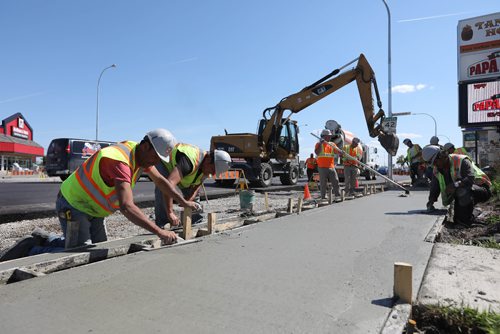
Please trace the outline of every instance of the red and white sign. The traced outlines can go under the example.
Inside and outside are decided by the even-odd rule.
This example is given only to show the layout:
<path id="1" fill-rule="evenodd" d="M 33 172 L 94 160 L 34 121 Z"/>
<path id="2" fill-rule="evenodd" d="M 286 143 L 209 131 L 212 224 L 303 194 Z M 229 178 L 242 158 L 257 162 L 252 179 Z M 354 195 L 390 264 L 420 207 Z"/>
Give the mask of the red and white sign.
<path id="1" fill-rule="evenodd" d="M 500 12 L 487 15 L 459 21 L 457 29 L 458 49 L 458 74 L 460 83 L 479 79 L 492 79 L 500 76 L 499 68 L 500 66 Z"/>
<path id="2" fill-rule="evenodd" d="M 481 123 L 500 122 L 500 81 L 493 81 L 495 82 L 490 82 L 470 84 L 467 85 L 467 94 L 468 98 L 467 105 L 467 115 L 468 123 L 472 124 L 475 123 Z"/>

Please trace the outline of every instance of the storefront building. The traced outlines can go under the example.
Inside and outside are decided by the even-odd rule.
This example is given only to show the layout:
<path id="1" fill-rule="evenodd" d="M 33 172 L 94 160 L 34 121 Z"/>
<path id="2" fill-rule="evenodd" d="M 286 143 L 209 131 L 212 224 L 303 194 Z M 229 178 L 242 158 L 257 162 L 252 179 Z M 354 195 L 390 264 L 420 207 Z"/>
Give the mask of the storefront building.
<path id="1" fill-rule="evenodd" d="M 2 122 L 0 129 L 0 171 L 10 171 L 18 169 L 28 169 L 32 170 L 34 166 L 37 157 L 44 157 L 44 151 L 43 147 L 33 141 L 33 130 L 21 113 L 17 113 L 9 117 L 5 118 Z"/>
<path id="2" fill-rule="evenodd" d="M 463 134 L 463 145 L 468 151 L 476 163 L 481 167 L 491 166 L 500 168 L 500 12 L 459 21 L 457 30 L 458 76 L 459 110 L 459 124 L 462 128 Z"/>

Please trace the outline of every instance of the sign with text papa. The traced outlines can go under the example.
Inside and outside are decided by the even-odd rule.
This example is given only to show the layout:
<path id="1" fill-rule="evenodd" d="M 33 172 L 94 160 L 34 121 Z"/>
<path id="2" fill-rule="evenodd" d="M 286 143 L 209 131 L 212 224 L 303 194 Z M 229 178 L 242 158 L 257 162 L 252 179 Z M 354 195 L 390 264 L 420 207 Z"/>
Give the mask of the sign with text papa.
<path id="1" fill-rule="evenodd" d="M 494 79 L 500 76 L 500 12 L 459 21 L 457 29 L 458 76 L 458 81 L 462 83 L 475 80 Z"/>

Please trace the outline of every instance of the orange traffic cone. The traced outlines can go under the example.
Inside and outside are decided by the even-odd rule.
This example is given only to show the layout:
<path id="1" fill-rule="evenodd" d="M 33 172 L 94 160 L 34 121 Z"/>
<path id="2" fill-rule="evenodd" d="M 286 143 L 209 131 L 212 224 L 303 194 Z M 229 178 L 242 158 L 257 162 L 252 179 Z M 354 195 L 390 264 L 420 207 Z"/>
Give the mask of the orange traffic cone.
<path id="1" fill-rule="evenodd" d="M 359 185 L 358 180 L 356 177 L 355 184 L 355 188 L 358 188 Z"/>
<path id="2" fill-rule="evenodd" d="M 304 200 L 308 200 L 312 198 L 311 197 L 309 189 L 307 182 L 304 188 L 304 194 L 303 198 Z"/>

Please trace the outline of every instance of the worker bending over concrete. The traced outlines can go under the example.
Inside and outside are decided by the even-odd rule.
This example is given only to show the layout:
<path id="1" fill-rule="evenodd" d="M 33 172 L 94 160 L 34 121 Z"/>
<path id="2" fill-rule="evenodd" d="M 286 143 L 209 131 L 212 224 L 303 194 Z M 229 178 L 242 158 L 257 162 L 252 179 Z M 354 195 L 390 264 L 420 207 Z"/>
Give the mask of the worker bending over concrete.
<path id="1" fill-rule="evenodd" d="M 455 148 L 454 144 L 450 143 L 446 143 L 443 147 L 445 151 L 446 151 L 450 154 L 453 154 L 466 155 L 470 157 L 470 155 L 466 149 L 467 148 L 463 147 Z"/>
<path id="2" fill-rule="evenodd" d="M 317 156 L 318 171 L 320 178 L 320 185 L 321 199 L 325 199 L 327 186 L 329 180 L 333 187 L 334 196 L 340 197 L 340 190 L 338 176 L 335 169 L 334 156 L 336 154 L 342 154 L 336 145 L 336 144 L 330 141 L 332 136 L 330 130 L 324 129 L 321 133 L 321 140 L 315 146 L 315 152 Z"/>
<path id="3" fill-rule="evenodd" d="M 141 142 L 126 141 L 109 146 L 96 152 L 63 182 L 57 197 L 56 209 L 64 236 L 67 237 L 68 220 L 78 227 L 78 236 L 74 246 L 107 241 L 105 218 L 114 212 L 118 210 L 133 223 L 156 235 L 168 244 L 175 242 L 177 235 L 173 232 L 164 230 L 148 219 L 144 213 L 137 207 L 133 200 L 132 190 L 143 172 L 147 174 L 161 191 L 176 199 L 182 206 L 191 208 L 195 210 L 199 208 L 198 204 L 192 201 L 184 199 L 176 190 L 170 181 L 164 178 L 156 169 L 154 165 L 161 161 L 167 161 L 170 153 L 176 144 L 176 140 L 170 132 L 164 129 L 157 129 L 147 133 Z M 63 250 L 66 242 L 60 238 L 55 238 L 45 231 L 38 229 L 32 237 L 24 238 L 8 251 L 0 260 L 6 260 L 40 253 Z"/>
<path id="4" fill-rule="evenodd" d="M 171 154 L 171 160 L 167 163 L 163 161 L 156 165 L 158 170 L 171 184 L 180 188 L 186 200 L 193 201 L 197 198 L 199 190 L 205 178 L 211 175 L 218 175 L 227 171 L 231 165 L 231 157 L 227 152 L 220 150 L 215 150 L 211 152 L 204 151 L 193 145 L 180 143 L 176 145 Z M 173 202 L 174 198 L 169 194 L 161 191 L 160 187 L 155 187 L 155 221 L 158 226 L 163 228 L 169 222 L 171 227 L 180 225 L 180 221 L 173 210 Z M 198 212 L 192 216 L 193 224 L 201 222 L 202 216 Z"/>
<path id="5" fill-rule="evenodd" d="M 343 158 L 345 183 L 345 190 L 346 196 L 351 197 L 355 195 L 355 191 L 356 179 L 360 175 L 359 164 L 358 160 L 362 159 L 362 150 L 359 145 L 360 139 L 354 136 L 350 145 L 345 145 L 343 149 L 348 155 L 356 160 L 351 159 L 344 154 Z"/>
<path id="6" fill-rule="evenodd" d="M 442 203 L 446 206 L 454 202 L 454 222 L 458 224 L 469 225 L 474 222 L 473 209 L 475 204 L 487 201 L 491 196 L 490 186 L 491 182 L 487 175 L 476 166 L 469 157 L 465 155 L 451 154 L 437 146 L 428 146 L 423 149 L 422 155 L 424 160 L 430 163 L 434 168 L 434 177 L 431 182 L 431 187 L 427 204 L 427 209 L 430 211 L 434 210 L 433 203 L 437 201 L 438 196 L 441 194 Z"/>

